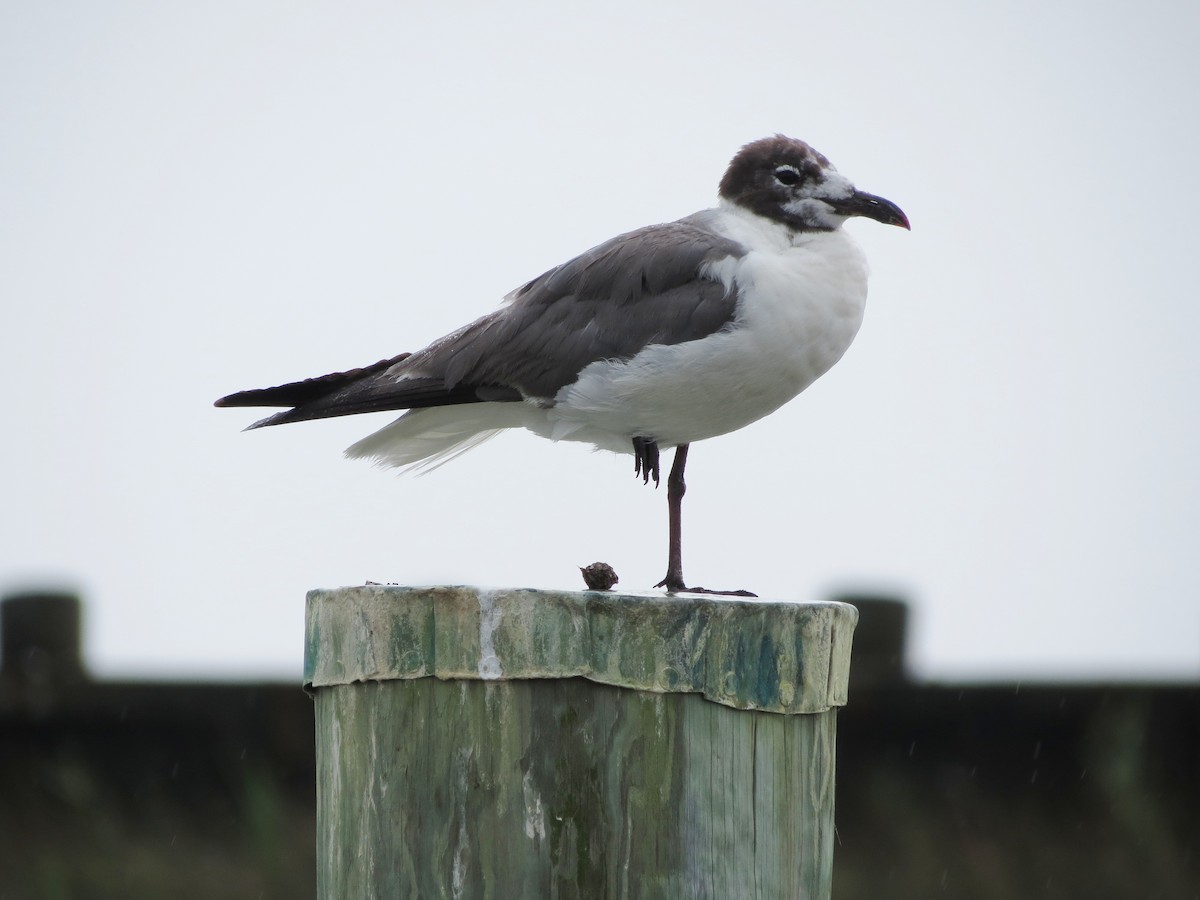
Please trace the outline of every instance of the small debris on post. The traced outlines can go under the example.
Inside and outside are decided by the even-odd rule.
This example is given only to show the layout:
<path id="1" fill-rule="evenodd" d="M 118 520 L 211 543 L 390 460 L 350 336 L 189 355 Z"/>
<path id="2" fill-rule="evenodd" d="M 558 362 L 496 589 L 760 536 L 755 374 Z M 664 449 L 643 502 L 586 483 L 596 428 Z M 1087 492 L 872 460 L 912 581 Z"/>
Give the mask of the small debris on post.
<path id="1" fill-rule="evenodd" d="M 588 566 L 580 568 L 585 584 L 589 590 L 602 591 L 609 591 L 619 580 L 615 570 L 605 562 L 596 562 Z"/>

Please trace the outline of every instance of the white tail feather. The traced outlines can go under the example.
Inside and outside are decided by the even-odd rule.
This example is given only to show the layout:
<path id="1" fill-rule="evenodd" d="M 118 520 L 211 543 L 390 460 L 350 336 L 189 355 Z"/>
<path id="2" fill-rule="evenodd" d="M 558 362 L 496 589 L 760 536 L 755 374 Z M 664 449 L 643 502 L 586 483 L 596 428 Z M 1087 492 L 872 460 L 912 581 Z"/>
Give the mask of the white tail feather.
<path id="1" fill-rule="evenodd" d="M 475 404 L 412 410 L 378 431 L 355 443 L 345 451 L 347 457 L 371 459 L 383 467 L 403 467 L 405 471 L 428 472 L 483 443 L 506 429 L 526 425 L 529 415 L 536 411 L 522 403 L 479 403 Z"/>

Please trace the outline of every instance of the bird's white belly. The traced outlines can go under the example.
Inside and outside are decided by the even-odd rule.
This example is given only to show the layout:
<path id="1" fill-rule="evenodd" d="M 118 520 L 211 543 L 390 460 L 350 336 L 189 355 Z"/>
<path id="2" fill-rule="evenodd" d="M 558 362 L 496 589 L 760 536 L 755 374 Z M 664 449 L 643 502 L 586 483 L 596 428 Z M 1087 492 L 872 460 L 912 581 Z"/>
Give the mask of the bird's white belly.
<path id="1" fill-rule="evenodd" d="M 533 429 L 551 438 L 587 441 L 608 449 L 629 450 L 631 436 L 653 437 L 662 447 L 698 441 L 736 430 L 770 413 L 800 393 L 842 357 L 860 327 L 866 298 L 866 263 L 850 236 L 837 232 L 804 236 L 803 243 L 780 252 L 752 252 L 714 272 L 740 292 L 739 308 L 732 328 L 700 340 L 674 345 L 651 345 L 627 361 L 598 361 L 585 368 L 576 382 L 564 388 L 546 414 L 545 426 Z"/>

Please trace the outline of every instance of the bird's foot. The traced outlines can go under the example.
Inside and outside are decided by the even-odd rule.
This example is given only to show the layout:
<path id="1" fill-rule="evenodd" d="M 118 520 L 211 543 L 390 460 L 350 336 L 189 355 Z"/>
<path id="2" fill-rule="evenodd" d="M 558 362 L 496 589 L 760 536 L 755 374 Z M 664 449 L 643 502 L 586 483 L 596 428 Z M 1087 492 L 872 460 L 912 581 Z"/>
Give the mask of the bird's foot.
<path id="1" fill-rule="evenodd" d="M 700 594 L 750 598 L 758 598 L 759 595 L 745 589 L 729 590 L 719 590 L 709 589 L 702 587 L 694 587 L 690 588 L 683 588 L 684 592 Z"/>
<path id="2" fill-rule="evenodd" d="M 682 593 L 689 593 L 710 595 L 758 598 L 757 594 L 744 589 L 736 590 L 717 590 L 700 587 L 687 587 L 680 577 L 669 575 L 654 586 L 658 588 L 665 588 L 669 594 Z"/>
<path id="3" fill-rule="evenodd" d="M 635 436 L 632 441 L 635 464 L 635 477 L 641 476 L 645 485 L 652 478 L 658 487 L 660 479 L 660 454 L 658 446 L 654 439 L 645 437 Z"/>
<path id="4" fill-rule="evenodd" d="M 680 576 L 674 574 L 669 572 L 665 578 L 654 586 L 656 588 L 666 588 L 669 594 L 687 590 Z"/>

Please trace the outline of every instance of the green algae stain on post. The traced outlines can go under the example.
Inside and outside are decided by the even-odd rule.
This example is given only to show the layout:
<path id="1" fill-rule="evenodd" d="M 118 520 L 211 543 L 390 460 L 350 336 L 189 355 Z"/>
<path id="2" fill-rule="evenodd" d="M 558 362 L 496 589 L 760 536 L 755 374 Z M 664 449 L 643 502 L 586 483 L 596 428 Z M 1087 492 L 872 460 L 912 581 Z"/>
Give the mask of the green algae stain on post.
<path id="1" fill-rule="evenodd" d="M 731 600 L 700 596 L 663 597 L 442 586 L 425 588 L 370 587 L 310 592 L 307 611 L 305 679 L 316 698 L 318 769 L 318 879 L 321 898 L 360 897 L 828 898 L 832 860 L 835 708 L 845 703 L 854 608 L 846 605 Z"/>

